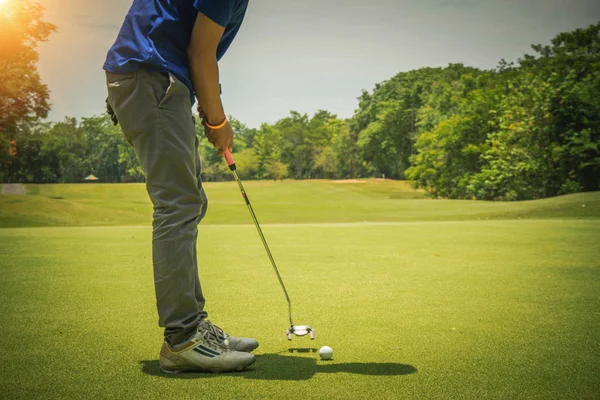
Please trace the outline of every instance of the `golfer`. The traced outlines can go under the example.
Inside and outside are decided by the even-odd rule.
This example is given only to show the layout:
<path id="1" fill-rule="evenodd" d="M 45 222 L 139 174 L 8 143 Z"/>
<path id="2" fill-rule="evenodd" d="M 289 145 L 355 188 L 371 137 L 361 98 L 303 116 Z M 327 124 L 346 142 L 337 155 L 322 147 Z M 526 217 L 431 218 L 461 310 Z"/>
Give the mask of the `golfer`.
<path id="1" fill-rule="evenodd" d="M 237 371 L 251 365 L 255 358 L 250 352 L 259 346 L 257 340 L 230 336 L 208 320 L 198 272 L 196 243 L 198 235 L 197 225 L 207 212 L 207 199 L 201 182 L 201 163 L 198 152 L 192 107 L 196 99 L 205 130 L 205 135 L 220 155 L 232 147 L 233 131 L 227 119 L 220 98 L 218 62 L 230 46 L 244 19 L 248 0 L 134 0 L 114 44 L 108 52 L 105 64 L 108 92 L 107 105 L 115 123 L 119 122 L 126 138 L 133 147 L 146 177 L 146 189 L 154 206 L 152 250 L 155 289 L 160 327 L 164 327 L 164 341 L 160 354 L 160 368 L 163 373 L 175 373 L 187 371 Z"/>

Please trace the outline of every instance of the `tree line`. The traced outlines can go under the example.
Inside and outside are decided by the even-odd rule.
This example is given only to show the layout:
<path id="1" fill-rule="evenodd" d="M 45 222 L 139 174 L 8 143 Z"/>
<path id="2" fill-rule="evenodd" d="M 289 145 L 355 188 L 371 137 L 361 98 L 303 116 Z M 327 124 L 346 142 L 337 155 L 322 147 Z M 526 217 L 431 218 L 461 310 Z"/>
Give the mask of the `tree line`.
<path id="1" fill-rule="evenodd" d="M 275 123 L 252 128 L 230 116 L 235 133 L 234 152 L 242 179 L 339 179 L 381 176 L 394 179 L 408 179 L 434 197 L 459 199 L 510 200 L 535 199 L 576 192 L 600 190 L 600 24 L 560 34 L 547 45 L 532 45 L 534 54 L 525 56 L 515 64 L 501 60 L 497 68 L 486 71 L 454 63 L 444 68 L 425 68 L 401 73 L 376 85 L 372 92 L 363 91 L 358 100 L 358 106 L 352 118 L 342 119 L 322 109 L 311 116 L 293 111 Z M 104 182 L 141 182 L 144 178 L 131 147 L 105 114 L 79 120 L 68 118 L 61 122 L 43 122 L 48 110 L 47 91 L 38 79 L 29 91 L 39 95 L 26 97 L 30 107 L 19 106 L 5 91 L 1 93 L 0 108 L 4 113 L 0 118 L 0 182 L 81 182 L 85 175 L 94 174 Z M 197 123 L 204 181 L 219 181 L 231 179 L 230 173 L 223 161 L 203 136 L 203 127 Z M 30 64 L 24 64 L 21 57 L 12 62 L 31 69 L 38 60 L 34 51 Z M 54 29 L 49 24 L 37 38 L 42 41 Z M 4 76 L 6 82 L 20 77 Z"/>

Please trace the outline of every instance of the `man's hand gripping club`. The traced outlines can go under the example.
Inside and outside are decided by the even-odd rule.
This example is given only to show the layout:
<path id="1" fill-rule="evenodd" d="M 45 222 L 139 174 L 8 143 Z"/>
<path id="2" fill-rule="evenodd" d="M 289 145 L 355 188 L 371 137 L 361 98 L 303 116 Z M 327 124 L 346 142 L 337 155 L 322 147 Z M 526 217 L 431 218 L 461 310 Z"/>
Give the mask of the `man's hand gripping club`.
<path id="1" fill-rule="evenodd" d="M 213 125 L 209 124 L 199 104 L 197 110 L 202 122 L 203 127 L 204 125 L 204 133 L 209 142 L 218 150 L 217 153 L 218 156 L 223 156 L 226 150 L 232 151 L 232 149 L 234 134 L 231 126 L 227 120 L 223 121 L 220 125 Z"/>

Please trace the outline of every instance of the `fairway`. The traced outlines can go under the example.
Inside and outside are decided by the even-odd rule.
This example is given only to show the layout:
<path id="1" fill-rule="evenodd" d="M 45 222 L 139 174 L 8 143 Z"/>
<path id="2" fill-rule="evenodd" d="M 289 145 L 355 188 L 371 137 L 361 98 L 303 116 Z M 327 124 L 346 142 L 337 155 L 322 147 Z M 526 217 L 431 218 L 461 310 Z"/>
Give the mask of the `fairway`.
<path id="1" fill-rule="evenodd" d="M 211 207 L 199 239 L 200 272 L 210 319 L 230 333 L 258 338 L 257 361 L 247 372 L 226 374 L 190 374 L 166 378 L 157 371 L 162 332 L 157 325 L 151 261 L 150 207 L 141 185 L 26 185 L 28 196 L 0 195 L 0 276 L 1 398 L 228 399 L 232 398 L 397 399 L 594 399 L 600 397 L 600 298 L 600 232 L 599 193 L 589 193 L 535 202 L 499 203 L 430 200 L 399 182 L 338 183 L 326 182 L 249 182 L 246 186 L 293 302 L 295 323 L 310 325 L 318 331 L 315 341 L 299 337 L 288 343 L 284 333 L 288 323 L 285 299 L 242 200 L 232 183 L 208 185 Z M 321 361 L 313 351 L 326 344 L 334 349 L 333 361 Z M 101 210 L 104 220 L 95 225 L 86 210 Z M 33 204 L 55 204 L 59 211 L 54 216 Z"/>

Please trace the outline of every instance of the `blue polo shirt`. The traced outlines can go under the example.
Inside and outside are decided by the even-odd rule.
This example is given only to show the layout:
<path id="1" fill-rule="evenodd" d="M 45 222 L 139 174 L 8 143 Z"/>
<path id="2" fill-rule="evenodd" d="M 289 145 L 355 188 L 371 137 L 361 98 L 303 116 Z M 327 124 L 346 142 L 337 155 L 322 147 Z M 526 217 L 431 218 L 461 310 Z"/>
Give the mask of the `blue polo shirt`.
<path id="1" fill-rule="evenodd" d="M 217 49 L 217 60 L 221 59 L 229 47 L 240 28 L 248 5 L 248 0 L 134 0 L 114 44 L 109 50 L 103 67 L 106 71 L 114 73 L 130 73 L 142 68 L 163 72 L 168 72 L 174 75 L 187 85 L 190 90 L 192 105 L 194 102 L 194 91 L 191 81 L 187 52 L 193 27 L 199 11 L 225 29 Z"/>

